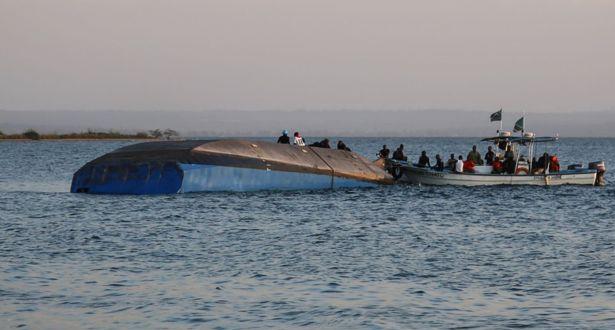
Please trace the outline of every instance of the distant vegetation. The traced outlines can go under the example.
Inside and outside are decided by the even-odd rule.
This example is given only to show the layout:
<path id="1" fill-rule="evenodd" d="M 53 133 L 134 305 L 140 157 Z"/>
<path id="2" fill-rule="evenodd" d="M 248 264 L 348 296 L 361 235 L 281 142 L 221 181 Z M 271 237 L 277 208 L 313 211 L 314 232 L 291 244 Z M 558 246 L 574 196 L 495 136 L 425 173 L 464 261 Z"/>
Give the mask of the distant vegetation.
<path id="1" fill-rule="evenodd" d="M 84 140 L 109 139 L 172 139 L 177 137 L 180 135 L 177 131 L 170 129 L 163 130 L 159 129 L 151 130 L 147 132 L 139 132 L 135 134 L 126 134 L 111 130 L 106 132 L 89 130 L 84 132 L 74 133 L 63 133 L 41 134 L 33 129 L 29 129 L 20 134 L 5 134 L 0 130 L 0 140 L 38 140 L 73 139 L 77 140 L 82 139 Z"/>
<path id="2" fill-rule="evenodd" d="M 22 134 L 25 138 L 32 140 L 39 140 L 40 138 L 40 134 L 34 130 L 33 129 L 29 129 Z"/>
<path id="3" fill-rule="evenodd" d="M 166 140 L 176 137 L 180 134 L 176 131 L 171 129 L 167 129 L 163 131 L 159 129 L 154 129 L 156 130 L 151 130 L 148 132 L 151 137 L 159 139 L 161 138 L 168 139 Z"/>

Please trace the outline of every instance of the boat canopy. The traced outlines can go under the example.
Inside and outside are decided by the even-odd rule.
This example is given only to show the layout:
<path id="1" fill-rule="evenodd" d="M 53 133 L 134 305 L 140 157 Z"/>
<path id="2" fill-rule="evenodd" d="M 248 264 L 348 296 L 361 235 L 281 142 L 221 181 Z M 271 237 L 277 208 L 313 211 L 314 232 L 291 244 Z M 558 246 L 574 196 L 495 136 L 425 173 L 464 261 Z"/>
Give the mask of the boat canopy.
<path id="1" fill-rule="evenodd" d="M 482 139 L 481 141 L 485 141 L 497 143 L 501 142 L 514 143 L 525 145 L 527 143 L 538 143 L 555 142 L 560 139 L 557 137 L 552 137 L 546 136 L 542 137 L 528 136 L 519 137 L 507 136 L 498 136 L 492 137 Z"/>

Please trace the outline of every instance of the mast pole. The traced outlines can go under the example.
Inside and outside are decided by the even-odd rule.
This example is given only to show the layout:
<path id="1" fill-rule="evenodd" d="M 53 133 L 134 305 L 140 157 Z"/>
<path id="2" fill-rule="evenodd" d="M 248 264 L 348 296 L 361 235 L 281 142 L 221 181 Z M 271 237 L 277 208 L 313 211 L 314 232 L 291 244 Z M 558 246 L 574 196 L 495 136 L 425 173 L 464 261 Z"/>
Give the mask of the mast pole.
<path id="1" fill-rule="evenodd" d="M 529 149 L 528 164 L 529 162 L 529 173 L 527 174 L 532 174 L 533 172 L 533 167 L 534 149 L 534 141 L 530 142 L 528 149 Z"/>

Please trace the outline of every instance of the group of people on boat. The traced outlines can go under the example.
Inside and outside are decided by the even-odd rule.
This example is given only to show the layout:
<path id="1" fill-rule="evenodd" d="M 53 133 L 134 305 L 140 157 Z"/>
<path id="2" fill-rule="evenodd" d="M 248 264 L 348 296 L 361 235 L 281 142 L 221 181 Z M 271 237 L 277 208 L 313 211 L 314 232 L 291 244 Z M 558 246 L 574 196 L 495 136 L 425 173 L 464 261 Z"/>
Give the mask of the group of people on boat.
<path id="1" fill-rule="evenodd" d="M 497 155 L 492 146 L 489 145 L 483 159 L 475 144 L 465 158 L 461 155 L 450 154 L 450 158 L 444 163 L 441 156 L 437 154 L 433 165 L 425 150 L 422 151 L 416 166 L 424 168 L 430 168 L 436 171 L 443 171 L 446 169 L 452 172 L 461 173 L 477 173 L 476 166 L 481 166 L 486 165 L 491 167 L 491 174 L 531 174 L 541 174 L 547 172 L 559 172 L 560 168 L 559 162 L 557 156 L 544 153 L 538 160 L 534 157 L 530 165 L 525 157 L 521 156 L 517 159 L 511 145 L 498 146 L 505 151 L 502 155 Z M 301 136 L 299 132 L 295 132 L 291 141 L 287 130 L 284 130 L 282 134 L 278 139 L 277 143 L 286 144 L 292 144 L 298 146 L 306 146 L 305 139 Z M 400 144 L 398 148 L 393 151 L 391 159 L 400 162 L 407 162 L 408 158 L 404 152 L 404 145 Z M 327 137 L 322 140 L 308 145 L 312 147 L 326 148 L 331 149 L 330 141 Z M 384 144 L 378 154 L 379 158 L 388 159 L 391 154 L 391 150 Z M 342 140 L 337 141 L 337 149 L 341 150 L 352 151 Z"/>
<path id="2" fill-rule="evenodd" d="M 456 160 L 453 153 L 447 163 L 449 170 L 459 173 L 476 173 L 476 166 L 492 166 L 492 174 L 510 173 L 514 173 L 515 162 L 513 150 L 508 145 L 502 159 L 494 152 L 492 146 L 488 146 L 488 148 L 484 158 L 482 158 L 480 153 L 477 149 L 477 145 L 473 145 L 471 150 L 467 155 L 465 161 L 460 154 Z"/>
<path id="3" fill-rule="evenodd" d="M 306 146 L 306 142 L 304 138 L 300 134 L 299 132 L 294 132 L 292 144 L 296 146 Z M 331 149 L 330 142 L 331 141 L 327 138 L 308 145 L 314 147 L 324 148 Z M 284 130 L 279 138 L 278 137 L 277 143 L 284 144 L 291 144 L 291 140 L 289 136 L 289 132 L 286 130 Z M 337 145 L 337 149 L 339 150 L 352 151 L 342 140 L 338 140 Z"/>
<path id="4" fill-rule="evenodd" d="M 408 159 L 406 155 L 404 153 L 404 145 L 400 144 L 398 148 L 393 152 L 392 157 L 393 160 L 402 161 L 407 161 Z M 388 149 L 387 145 L 383 145 L 382 149 L 378 152 L 378 157 L 384 159 L 388 159 L 390 154 L 390 149 Z"/>
<path id="5" fill-rule="evenodd" d="M 506 146 L 504 154 L 501 156 L 497 155 L 492 146 L 488 146 L 484 159 L 474 144 L 471 150 L 465 158 L 461 155 L 457 157 L 453 153 L 445 164 L 438 153 L 435 157 L 435 164 L 432 165 L 431 161 L 425 150 L 422 151 L 418 161 L 415 166 L 425 168 L 430 168 L 436 171 L 443 171 L 446 169 L 458 173 L 476 173 L 476 166 L 481 166 L 486 165 L 491 167 L 491 174 L 529 174 L 529 167 L 519 167 L 520 163 L 527 163 L 524 157 L 520 156 L 518 160 L 515 159 L 515 154 L 510 145 Z M 533 158 L 531 169 L 532 174 L 541 174 L 548 170 L 550 172 L 558 172 L 560 169 L 559 162 L 556 155 L 550 155 L 545 153 L 537 160 Z M 408 158 L 403 153 L 404 147 L 402 143 L 393 154 L 392 160 L 407 162 Z M 379 152 L 379 158 L 388 159 L 390 151 L 385 144 Z"/>
<path id="6" fill-rule="evenodd" d="M 556 154 L 550 155 L 545 152 L 537 161 L 535 157 L 532 160 L 532 166 L 534 174 L 540 174 L 544 173 L 547 168 L 551 172 L 559 172 L 560 168 L 559 160 Z"/>

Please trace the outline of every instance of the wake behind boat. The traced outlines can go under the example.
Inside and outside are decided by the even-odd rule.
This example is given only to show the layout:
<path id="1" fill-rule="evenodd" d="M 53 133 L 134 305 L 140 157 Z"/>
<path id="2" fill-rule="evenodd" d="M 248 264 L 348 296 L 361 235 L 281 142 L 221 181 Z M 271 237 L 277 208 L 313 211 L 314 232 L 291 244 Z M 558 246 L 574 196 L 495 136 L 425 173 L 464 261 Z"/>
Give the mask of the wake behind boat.
<path id="1" fill-rule="evenodd" d="M 507 150 L 506 154 L 495 156 L 503 158 L 508 155 L 505 169 L 501 171 L 496 170 L 493 165 L 474 166 L 472 171 L 458 171 L 453 168 L 446 167 L 442 168 L 428 167 L 397 160 L 390 160 L 388 167 L 399 182 L 433 185 L 451 185 L 470 186 L 493 185 L 538 185 L 542 186 L 570 184 L 575 185 L 605 185 L 604 176 L 606 169 L 604 161 L 590 162 L 586 168 L 579 164 L 571 164 L 564 170 L 559 170 L 559 164 L 555 164 L 547 159 L 543 163 L 542 167 L 529 159 L 534 159 L 536 143 L 557 142 L 558 137 L 535 137 L 533 133 L 525 133 L 520 137 L 513 137 L 510 132 L 502 132 L 497 136 L 484 139 L 482 141 L 493 142 L 501 150 Z M 522 154 L 522 147 L 526 147 L 526 155 Z"/>

